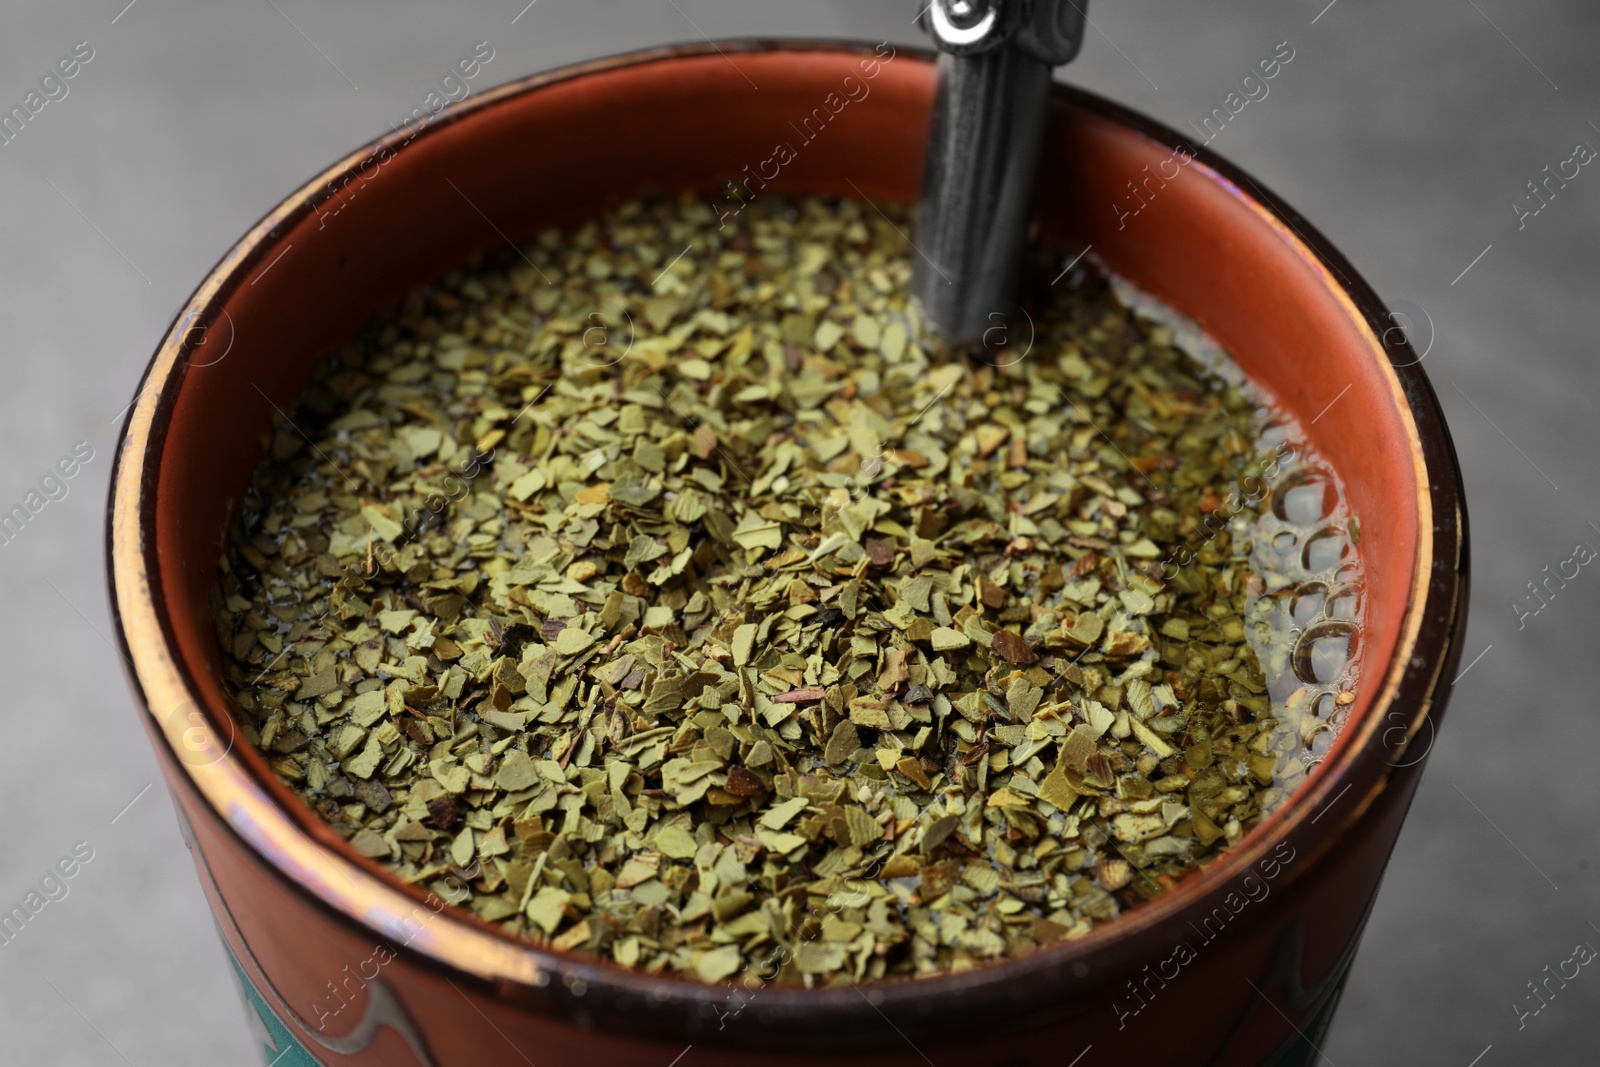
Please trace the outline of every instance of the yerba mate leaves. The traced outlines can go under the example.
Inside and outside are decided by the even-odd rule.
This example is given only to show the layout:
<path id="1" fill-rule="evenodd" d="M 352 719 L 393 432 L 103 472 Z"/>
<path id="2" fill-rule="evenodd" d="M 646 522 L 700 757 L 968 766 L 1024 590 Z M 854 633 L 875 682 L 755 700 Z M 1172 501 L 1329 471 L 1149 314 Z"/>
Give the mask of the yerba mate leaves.
<path id="1" fill-rule="evenodd" d="M 1043 290 L 1032 353 L 1002 368 L 933 356 L 914 343 L 904 212 L 892 222 L 853 202 L 755 202 L 727 225 L 690 200 L 629 204 L 571 234 L 544 233 L 516 259 L 452 273 L 322 365 L 295 418 L 316 446 L 279 434 L 232 529 L 214 607 L 241 733 L 359 853 L 534 942 L 715 982 L 749 972 L 812 985 L 959 969 L 1080 935 L 1234 844 L 1304 773 L 1297 736 L 1275 717 L 1271 696 L 1288 661 L 1263 674 L 1250 635 L 1274 609 L 1250 563 L 1249 525 L 1264 501 L 1220 505 L 1245 476 L 1262 473 L 1260 398 L 1209 373 L 1097 283 Z"/>

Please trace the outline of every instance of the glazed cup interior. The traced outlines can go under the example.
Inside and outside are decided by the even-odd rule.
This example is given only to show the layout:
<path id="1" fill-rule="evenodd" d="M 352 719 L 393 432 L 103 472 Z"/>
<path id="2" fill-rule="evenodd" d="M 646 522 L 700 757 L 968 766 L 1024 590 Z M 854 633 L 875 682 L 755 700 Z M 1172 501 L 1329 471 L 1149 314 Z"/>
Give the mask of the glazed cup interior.
<path id="1" fill-rule="evenodd" d="M 651 189 L 713 197 L 721 180 L 747 173 L 787 143 L 795 156 L 761 191 L 913 203 L 917 196 L 935 71 L 923 56 L 878 57 L 870 77 L 860 47 L 790 46 L 720 55 L 662 54 L 514 84 L 475 97 L 408 140 L 405 129 L 337 163 L 268 216 L 218 265 L 175 324 L 150 371 L 153 385 L 130 417 L 144 444 L 136 485 L 112 502 L 139 538 L 154 633 L 140 634 L 133 590 L 116 574 L 118 602 L 151 712 L 176 745 L 171 707 L 191 699 L 226 736 L 227 703 L 209 605 L 224 529 L 260 458 L 269 429 L 293 406 L 317 359 L 358 333 L 379 307 L 480 252 L 524 240 L 546 227 L 574 224 Z M 1312 790 L 1370 741 L 1373 710 L 1390 698 L 1399 667 L 1394 654 L 1416 633 L 1431 522 L 1418 434 L 1399 381 L 1351 288 L 1298 237 L 1298 223 L 1263 207 L 1264 192 L 1238 186 L 1201 160 L 1183 161 L 1136 116 L 1063 88 L 1053 106 L 1039 192 L 1039 222 L 1055 239 L 1087 246 L 1113 270 L 1197 321 L 1309 431 L 1316 449 L 1339 471 L 1362 527 L 1361 554 L 1366 582 L 1361 694 L 1341 738 L 1301 791 Z M 282 848 L 314 847 L 324 873 L 331 864 L 366 874 L 363 883 L 411 893 L 354 852 L 278 782 L 260 755 L 242 742 L 209 761 L 187 761 L 198 788 L 222 810 L 229 788 L 267 798 L 284 825 Z M 523 980 L 538 969 L 520 957 L 552 958 L 461 913 L 452 921 L 495 952 L 473 958 L 480 969 Z M 835 93 L 852 98 L 813 139 L 795 125 Z M 1158 184 L 1137 217 L 1126 217 L 1128 182 L 1175 173 Z M 1113 938 L 1144 909 L 1182 907 L 1181 888 L 1090 935 Z M 1235 850 L 1248 865 L 1252 839 L 1271 839 L 1280 809 Z M 338 881 L 325 877 L 308 888 L 332 897 Z"/>

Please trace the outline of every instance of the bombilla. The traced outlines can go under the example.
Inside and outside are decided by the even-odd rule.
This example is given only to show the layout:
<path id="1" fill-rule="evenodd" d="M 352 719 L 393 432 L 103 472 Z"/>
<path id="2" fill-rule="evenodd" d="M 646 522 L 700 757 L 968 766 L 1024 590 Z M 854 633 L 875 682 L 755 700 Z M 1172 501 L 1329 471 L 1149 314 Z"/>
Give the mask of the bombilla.
<path id="1" fill-rule="evenodd" d="M 939 48 L 938 77 L 917 225 L 913 291 L 925 325 L 952 347 L 978 344 L 993 315 L 1012 306 L 1023 258 L 1054 66 L 1069 62 L 1080 49 L 1088 0 L 933 0 L 919 20 Z"/>

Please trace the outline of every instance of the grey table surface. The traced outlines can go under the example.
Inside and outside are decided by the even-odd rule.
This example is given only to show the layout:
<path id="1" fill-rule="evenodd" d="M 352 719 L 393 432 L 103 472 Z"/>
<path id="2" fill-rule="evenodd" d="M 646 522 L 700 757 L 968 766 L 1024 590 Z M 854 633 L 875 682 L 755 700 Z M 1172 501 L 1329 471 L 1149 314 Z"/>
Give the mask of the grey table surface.
<path id="1" fill-rule="evenodd" d="M 1425 310 L 1432 344 L 1426 363 L 1456 437 L 1472 512 L 1475 604 L 1461 677 L 1323 1053 L 1330 1064 L 1504 1065 L 1596 1063 L 1600 978 L 1581 973 L 1534 1015 L 1527 985 L 1600 936 L 1595 824 L 1600 718 L 1581 674 L 1594 664 L 1600 580 L 1584 571 L 1537 614 L 1518 617 L 1526 586 L 1586 543 L 1600 547 L 1600 496 L 1594 484 L 1600 174 L 1583 169 L 1538 215 L 1519 220 L 1511 205 L 1528 181 L 1600 139 L 1600 7 L 1578 1 L 1440 0 L 1397 4 L 1365 0 L 1095 0 L 1086 45 L 1067 78 L 1181 128 L 1217 107 L 1256 61 L 1287 40 L 1296 58 L 1212 144 L 1313 220 L 1387 299 Z M 0 510 L 20 502 L 74 446 L 93 456 L 19 536 L 1 547 L 0 911 L 19 901 L 75 845 L 94 856 L 0 955 L 0 1062 L 22 1064 L 255 1064 L 228 968 L 111 645 L 102 566 L 102 512 L 118 415 L 171 315 L 219 255 L 261 214 L 329 161 L 405 116 L 479 40 L 496 53 L 478 86 L 576 60 L 660 43 L 748 35 L 843 36 L 920 43 L 909 2 L 736 3 L 718 0 L 487 0 L 420 2 L 9 0 L 0 19 L 0 104 L 15 104 L 80 40 L 94 57 L 0 154 L 0 359 Z"/>

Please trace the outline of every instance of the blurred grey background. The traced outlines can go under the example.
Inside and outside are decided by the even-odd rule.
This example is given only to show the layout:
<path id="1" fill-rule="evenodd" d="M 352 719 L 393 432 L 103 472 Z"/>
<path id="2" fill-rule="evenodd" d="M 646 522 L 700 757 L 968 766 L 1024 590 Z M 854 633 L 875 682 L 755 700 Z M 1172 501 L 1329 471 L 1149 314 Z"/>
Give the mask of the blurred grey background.
<path id="1" fill-rule="evenodd" d="M 1589 682 L 1600 625 L 1600 576 L 1583 571 L 1534 616 L 1513 607 L 1581 541 L 1600 548 L 1600 497 L 1594 482 L 1600 172 L 1583 167 L 1536 216 L 1519 219 L 1510 202 L 1583 143 L 1600 149 L 1600 6 L 1575 0 L 1519 5 L 1510 0 L 1093 0 L 1089 35 L 1067 78 L 1183 129 L 1219 105 L 1247 71 L 1285 40 L 1296 50 L 1265 100 L 1250 104 L 1212 144 L 1309 217 L 1416 324 L 1466 472 L 1474 541 L 1474 611 L 1460 680 L 1324 1052 L 1330 1063 L 1482 1066 L 1596 1063 L 1600 977 L 1583 972 L 1534 1016 L 1528 991 L 1585 942 L 1600 945 L 1596 827 L 1600 724 Z M 748 35 L 844 36 L 919 43 L 912 0 L 745 0 L 457 0 L 453 3 L 145 0 L 9 0 L 0 16 L 0 105 L 10 108 L 82 40 L 94 56 L 0 154 L 0 511 L 20 502 L 81 441 L 93 454 L 17 538 L 1 546 L 0 911 L 20 901 L 57 860 L 85 841 L 94 855 L 13 942 L 0 945 L 0 1059 L 15 1064 L 252 1064 L 254 1054 L 226 964 L 110 641 L 102 568 L 102 515 L 117 418 L 175 308 L 241 232 L 318 169 L 410 112 L 479 40 L 495 51 L 476 89 L 542 68 L 659 43 Z"/>

